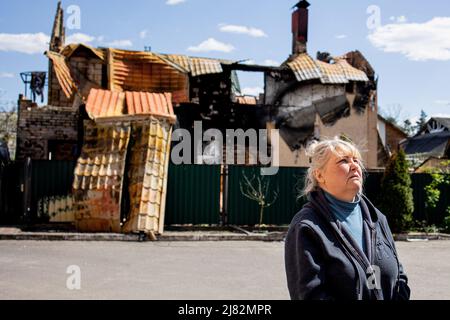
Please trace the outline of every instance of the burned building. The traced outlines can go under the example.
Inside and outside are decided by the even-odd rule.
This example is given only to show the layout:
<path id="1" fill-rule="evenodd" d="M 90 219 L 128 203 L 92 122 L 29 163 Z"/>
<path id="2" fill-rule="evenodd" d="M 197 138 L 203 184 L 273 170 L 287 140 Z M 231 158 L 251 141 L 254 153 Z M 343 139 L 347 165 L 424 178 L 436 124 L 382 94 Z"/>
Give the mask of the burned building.
<path id="1" fill-rule="evenodd" d="M 275 127 L 280 129 L 280 166 L 309 166 L 309 161 L 303 151 L 310 140 L 343 135 L 362 147 L 364 160 L 370 169 L 379 165 L 377 157 L 378 136 L 377 131 L 377 83 L 374 70 L 369 63 L 359 51 L 353 51 L 341 56 L 333 56 L 328 53 L 317 52 L 316 60 L 307 53 L 308 17 L 308 11 L 309 3 L 303 0 L 296 5 L 292 17 L 292 30 L 293 42 L 292 53 L 279 69 L 265 73 L 265 89 L 264 104 L 269 111 L 267 119 Z"/>
<path id="2" fill-rule="evenodd" d="M 76 159 L 80 153 L 83 134 L 83 120 L 92 118 L 85 106 L 92 88 L 117 92 L 131 91 L 136 92 L 170 93 L 175 113 L 178 117 L 176 127 L 192 130 L 194 120 L 203 121 L 203 129 L 214 128 L 244 128 L 254 127 L 256 105 L 254 100 L 250 102 L 240 96 L 236 89 L 239 85 L 232 61 L 149 52 L 131 51 L 108 48 L 95 48 L 82 44 L 71 44 L 65 45 L 63 21 L 63 12 L 59 4 L 57 11 L 49 50 L 45 53 L 49 60 L 48 106 L 39 107 L 31 101 L 19 98 L 19 129 L 17 151 L 17 160 L 28 158 L 37 159 Z M 238 108 L 243 105 L 250 106 L 237 112 Z"/>
<path id="3" fill-rule="evenodd" d="M 309 162 L 302 151 L 310 140 L 339 135 L 345 135 L 364 148 L 364 160 L 369 168 L 384 165 L 377 158 L 378 135 L 377 130 L 377 83 L 374 70 L 358 50 L 339 56 L 319 52 L 314 59 L 307 51 L 309 2 L 303 0 L 296 5 L 292 15 L 292 53 L 280 67 L 248 65 L 226 60 L 104 48 L 94 48 L 81 44 L 66 44 L 62 9 L 58 6 L 49 51 L 45 53 L 49 59 L 49 76 L 48 107 L 37 108 L 28 100 L 19 101 L 19 122 L 17 145 L 17 158 L 22 159 L 28 156 L 34 159 L 76 159 L 81 149 L 83 120 L 90 117 L 84 110 L 91 89 L 163 93 L 171 93 L 177 121 L 175 127 L 192 130 L 194 121 L 202 121 L 203 129 L 215 128 L 223 131 L 227 129 L 253 129 L 276 128 L 280 130 L 280 166 L 307 166 Z M 261 97 L 251 99 L 240 96 L 238 79 L 236 74 L 238 70 L 264 73 L 265 92 Z"/>
<path id="4" fill-rule="evenodd" d="M 49 60 L 48 81 L 48 105 L 43 108 L 24 98 L 19 98 L 17 145 L 16 159 L 78 159 L 73 187 L 74 218 L 80 229 L 100 231 L 139 230 L 161 232 L 164 218 L 165 192 L 172 128 L 182 128 L 192 132 L 195 121 L 201 121 L 203 130 L 214 129 L 224 132 L 228 129 L 279 129 L 280 138 L 279 151 L 280 166 L 308 166 L 309 162 L 303 151 L 310 140 L 343 134 L 364 148 L 363 156 L 368 169 L 380 165 L 377 153 L 378 142 L 377 123 L 377 83 L 374 70 L 358 50 L 339 56 L 319 52 L 315 59 L 307 53 L 308 23 L 308 1 L 302 0 L 295 7 L 292 17 L 292 53 L 281 66 L 274 67 L 244 64 L 234 61 L 182 55 L 92 47 L 84 44 L 66 44 L 62 6 L 58 4 L 49 50 L 45 53 Z M 241 96 L 237 70 L 264 73 L 265 92 L 258 97 Z M 244 154 L 250 151 L 244 145 Z"/>

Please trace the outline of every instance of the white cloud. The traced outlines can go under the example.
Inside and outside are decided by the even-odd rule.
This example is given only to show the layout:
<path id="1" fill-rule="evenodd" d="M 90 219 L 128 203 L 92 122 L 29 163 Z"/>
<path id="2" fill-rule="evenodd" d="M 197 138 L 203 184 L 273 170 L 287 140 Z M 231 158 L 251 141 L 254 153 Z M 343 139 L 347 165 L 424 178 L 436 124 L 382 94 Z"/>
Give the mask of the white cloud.
<path id="1" fill-rule="evenodd" d="M 96 37 L 81 33 L 76 33 L 68 36 L 67 37 L 65 42 L 66 44 L 77 43 L 83 43 L 88 44 L 96 40 Z"/>
<path id="2" fill-rule="evenodd" d="M 50 36 L 43 33 L 25 34 L 10 34 L 0 33 L 0 51 L 8 51 L 24 53 L 29 54 L 41 54 L 47 50 L 48 50 L 50 40 Z M 96 41 L 96 37 L 89 35 L 81 33 L 76 33 L 66 37 L 66 44 L 75 43 L 84 43 L 89 44 Z"/>
<path id="3" fill-rule="evenodd" d="M 437 60 L 441 61 L 450 60 L 450 17 L 436 17 L 429 21 L 424 23 L 406 23 L 390 24 L 382 26 L 374 30 L 374 32 L 368 35 L 368 39 L 375 47 L 387 52 L 396 53 L 400 53 L 406 56 L 409 60 L 418 61 Z"/>
<path id="4" fill-rule="evenodd" d="M 336 35 L 335 38 L 338 39 L 342 39 L 347 38 L 347 35 L 343 34 L 339 34 L 341 35 Z"/>
<path id="5" fill-rule="evenodd" d="M 166 3 L 168 5 L 176 5 L 184 2 L 187 0 L 167 0 Z"/>
<path id="6" fill-rule="evenodd" d="M 239 34 L 243 34 L 248 35 L 254 37 L 267 37 L 267 35 L 263 30 L 251 27 L 235 25 L 219 24 L 220 30 L 220 31 L 225 32 Z"/>
<path id="7" fill-rule="evenodd" d="M 396 22 L 399 23 L 405 23 L 407 22 L 407 18 L 404 16 L 400 16 L 396 18 Z"/>
<path id="8" fill-rule="evenodd" d="M 241 93 L 244 95 L 259 96 L 259 94 L 264 92 L 264 89 L 260 87 L 246 87 L 241 90 Z"/>
<path id="9" fill-rule="evenodd" d="M 104 43 L 109 47 L 113 47 L 118 48 L 129 47 L 133 46 L 133 44 L 131 40 L 115 40 L 110 42 Z"/>
<path id="10" fill-rule="evenodd" d="M 145 39 L 146 38 L 148 34 L 148 30 L 143 30 L 139 33 L 139 37 L 142 39 Z"/>
<path id="11" fill-rule="evenodd" d="M 14 74 L 13 73 L 1 72 L 0 73 L 0 78 L 14 78 Z"/>
<path id="12" fill-rule="evenodd" d="M 394 17 L 396 16 L 391 16 L 390 19 L 391 21 L 399 23 L 403 23 L 407 22 L 407 18 L 406 17 L 402 15 L 403 16 Z"/>
<path id="13" fill-rule="evenodd" d="M 267 66 L 280 66 L 280 63 L 274 60 L 269 59 L 265 59 L 263 64 Z"/>
<path id="14" fill-rule="evenodd" d="M 31 33 L 17 34 L 12 34 L 0 33 L 0 51 L 4 51 L 8 52 L 10 51 L 23 53 L 30 54 L 41 54 L 47 50 L 50 42 L 50 37 L 41 32 L 32 34 Z"/>
<path id="15" fill-rule="evenodd" d="M 440 105 L 445 105 L 450 106 L 450 100 L 435 100 L 435 102 L 433 103 Z"/>
<path id="16" fill-rule="evenodd" d="M 269 59 L 264 60 L 262 63 L 258 63 L 254 60 L 252 59 L 248 59 L 239 63 L 242 63 L 240 64 L 254 65 L 258 65 L 258 64 L 266 66 L 280 66 L 280 63 L 277 61 Z"/>
<path id="17" fill-rule="evenodd" d="M 437 114 L 433 114 L 426 118 L 429 119 L 432 117 L 448 118 L 450 118 L 450 113 L 435 113 Z"/>
<path id="18" fill-rule="evenodd" d="M 214 51 L 227 52 L 227 53 L 232 51 L 235 49 L 232 45 L 223 43 L 214 39 L 215 38 L 209 38 L 198 45 L 196 46 L 191 46 L 187 49 L 188 51 L 197 52 L 205 52 Z"/>

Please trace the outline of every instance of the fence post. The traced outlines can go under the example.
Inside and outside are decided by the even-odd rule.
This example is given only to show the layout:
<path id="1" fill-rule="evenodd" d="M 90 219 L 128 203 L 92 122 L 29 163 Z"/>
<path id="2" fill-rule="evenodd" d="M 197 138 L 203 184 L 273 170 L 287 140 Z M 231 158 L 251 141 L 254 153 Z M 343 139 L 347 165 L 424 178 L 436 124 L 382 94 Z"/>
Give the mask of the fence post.
<path id="1" fill-rule="evenodd" d="M 222 184 L 223 182 L 222 191 L 223 189 L 222 198 L 222 204 L 223 204 L 221 216 L 221 225 L 223 226 L 228 225 L 228 172 L 229 172 L 227 163 L 222 166 L 223 169 L 222 174 L 223 180 Z"/>
<path id="2" fill-rule="evenodd" d="M 28 156 L 24 164 L 24 181 L 22 185 L 23 199 L 23 216 L 24 222 L 28 223 L 31 222 L 30 211 L 31 213 L 31 191 L 32 169 L 32 165 L 31 158 L 29 157 Z"/>

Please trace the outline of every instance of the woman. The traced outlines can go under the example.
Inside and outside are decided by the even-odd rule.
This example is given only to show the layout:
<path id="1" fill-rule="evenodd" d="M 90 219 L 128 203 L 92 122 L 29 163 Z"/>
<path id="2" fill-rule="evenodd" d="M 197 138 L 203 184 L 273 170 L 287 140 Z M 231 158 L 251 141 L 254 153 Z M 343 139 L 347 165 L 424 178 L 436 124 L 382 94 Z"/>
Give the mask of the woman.
<path id="1" fill-rule="evenodd" d="M 304 193 L 309 201 L 292 220 L 285 242 L 285 265 L 289 292 L 292 299 L 308 299 L 347 300 L 351 299 L 400 300 L 409 300 L 409 288 L 407 284 L 407 277 L 399 261 L 392 235 L 385 216 L 362 194 L 363 178 L 363 167 L 360 153 L 354 144 L 336 138 L 314 143 L 307 149 L 312 162 L 306 176 Z"/>

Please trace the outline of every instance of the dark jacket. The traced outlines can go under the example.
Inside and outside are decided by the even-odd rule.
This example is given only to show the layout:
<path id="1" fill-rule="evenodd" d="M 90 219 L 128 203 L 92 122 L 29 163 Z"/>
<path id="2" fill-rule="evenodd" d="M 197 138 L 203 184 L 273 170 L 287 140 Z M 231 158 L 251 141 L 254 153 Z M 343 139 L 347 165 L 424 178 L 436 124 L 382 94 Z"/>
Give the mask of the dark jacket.
<path id="1" fill-rule="evenodd" d="M 362 194 L 360 203 L 363 220 L 363 231 L 367 252 L 363 252 L 346 228 L 333 215 L 323 192 L 319 190 L 311 193 L 308 198 L 309 201 L 293 219 L 286 237 L 285 246 L 285 263 L 288 288 L 292 299 L 361 300 L 386 300 L 409 299 L 409 289 L 407 285 L 407 277 L 398 259 L 394 241 L 385 216 Z M 400 294 L 396 294 L 399 285 Z"/>

